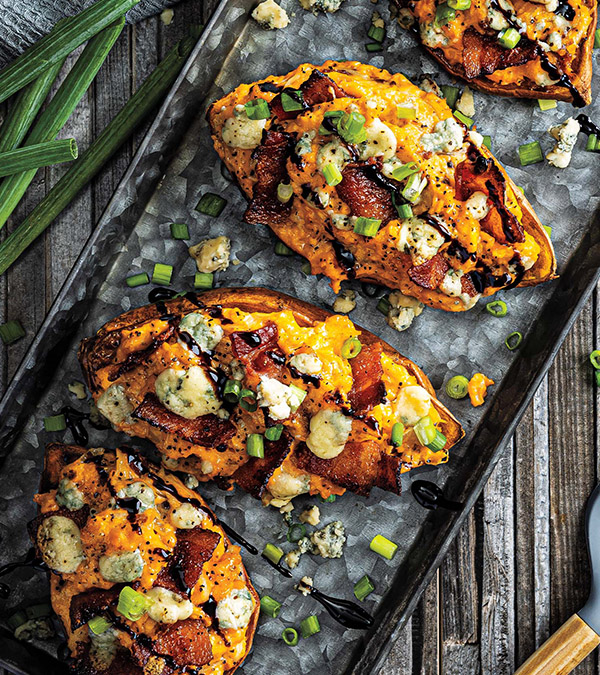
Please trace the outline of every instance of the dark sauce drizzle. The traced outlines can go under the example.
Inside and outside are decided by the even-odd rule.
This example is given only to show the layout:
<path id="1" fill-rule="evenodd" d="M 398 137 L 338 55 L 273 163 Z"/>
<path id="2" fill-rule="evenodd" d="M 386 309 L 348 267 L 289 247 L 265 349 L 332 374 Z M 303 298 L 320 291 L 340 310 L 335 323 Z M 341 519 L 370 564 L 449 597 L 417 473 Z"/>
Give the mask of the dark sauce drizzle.
<path id="1" fill-rule="evenodd" d="M 258 85 L 260 90 L 267 93 L 278 93 L 281 91 L 281 87 L 272 82 L 263 82 Z"/>
<path id="2" fill-rule="evenodd" d="M 284 568 L 281 563 L 276 563 L 271 560 L 262 553 L 261 556 L 267 563 L 284 576 L 288 578 L 292 578 L 292 573 L 288 569 Z"/>
<path id="3" fill-rule="evenodd" d="M 37 556 L 35 548 L 30 548 L 25 555 L 23 560 L 8 563 L 0 567 L 0 577 L 7 575 L 16 569 L 29 567 L 35 570 L 42 571 L 47 571 L 47 565 L 39 558 Z M 4 583 L 0 583 L 0 598 L 8 598 L 11 592 L 11 589 L 9 585 Z"/>
<path id="4" fill-rule="evenodd" d="M 462 503 L 446 499 L 440 487 L 432 482 L 423 480 L 417 480 L 411 484 L 411 491 L 417 502 L 423 507 L 429 510 L 434 510 L 438 508 L 442 508 L 453 511 L 461 511 L 464 506 Z"/>
<path id="5" fill-rule="evenodd" d="M 593 135 L 600 136 L 600 128 L 591 121 L 588 115 L 581 113 L 575 118 L 579 123 L 582 131 L 587 135 Z"/>
<path id="6" fill-rule="evenodd" d="M 337 261 L 346 272 L 349 278 L 351 279 L 355 277 L 355 269 L 356 261 L 354 255 L 349 251 L 337 240 L 333 240 L 332 245 Z"/>
<path id="7" fill-rule="evenodd" d="M 69 406 L 64 406 L 59 412 L 64 415 L 66 424 L 72 435 L 75 443 L 83 446 L 87 445 L 89 437 L 88 432 L 83 422 L 85 420 L 89 420 L 89 415 L 73 408 Z"/>
<path id="8" fill-rule="evenodd" d="M 354 602 L 347 600 L 338 598 L 334 598 L 323 593 L 314 587 L 310 587 L 309 594 L 319 602 L 336 621 L 346 628 L 357 629 L 366 629 L 373 625 L 374 620 L 371 614 Z"/>

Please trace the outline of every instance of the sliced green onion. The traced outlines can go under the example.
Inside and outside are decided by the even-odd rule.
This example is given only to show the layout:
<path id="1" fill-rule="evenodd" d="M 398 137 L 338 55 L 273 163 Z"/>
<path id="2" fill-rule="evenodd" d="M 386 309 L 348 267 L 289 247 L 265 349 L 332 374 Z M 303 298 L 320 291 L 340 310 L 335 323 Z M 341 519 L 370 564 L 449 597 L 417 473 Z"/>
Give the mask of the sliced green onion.
<path id="1" fill-rule="evenodd" d="M 301 271 L 306 275 L 311 275 L 312 271 L 310 262 L 306 261 L 302 264 L 301 269 Z"/>
<path id="2" fill-rule="evenodd" d="M 128 287 L 133 288 L 147 284 L 150 282 L 150 278 L 146 272 L 143 272 L 136 274 L 126 278 L 126 283 Z"/>
<path id="3" fill-rule="evenodd" d="M 293 189 L 291 184 L 283 183 L 279 183 L 277 189 L 277 196 L 278 200 L 282 203 L 286 203 L 292 198 L 293 194 Z"/>
<path id="4" fill-rule="evenodd" d="M 374 591 L 374 585 L 366 573 L 354 586 L 354 594 L 357 599 L 362 602 L 366 599 L 368 595 Z"/>
<path id="5" fill-rule="evenodd" d="M 378 302 L 376 309 L 384 315 L 387 316 L 391 308 L 391 304 L 387 296 L 383 296 Z"/>
<path id="6" fill-rule="evenodd" d="M 545 111 L 556 108 L 557 106 L 557 102 L 556 100 L 548 99 L 538 99 L 538 103 L 540 110 Z"/>
<path id="7" fill-rule="evenodd" d="M 594 44 L 594 48 L 600 48 L 600 29 L 596 29 L 595 33 Z"/>
<path id="8" fill-rule="evenodd" d="M 433 441 L 426 446 L 434 452 L 438 452 L 442 450 L 446 445 L 447 439 L 445 435 L 438 431 L 437 431 L 435 437 Z"/>
<path id="9" fill-rule="evenodd" d="M 410 162 L 396 168 L 392 172 L 392 177 L 397 180 L 400 181 L 414 174 L 418 173 L 419 169 L 418 165 L 414 162 Z"/>
<path id="10" fill-rule="evenodd" d="M 259 120 L 268 119 L 271 115 L 268 102 L 264 99 L 257 98 L 259 99 L 253 99 L 245 103 L 245 110 L 248 118 L 254 120 Z"/>
<path id="11" fill-rule="evenodd" d="M 242 389 L 240 396 L 239 405 L 245 410 L 249 412 L 254 412 L 257 408 L 256 394 L 252 390 L 248 389 Z"/>
<path id="12" fill-rule="evenodd" d="M 594 152 L 600 150 L 600 138 L 596 135 L 592 134 L 588 136 L 586 147 L 586 151 Z"/>
<path id="13" fill-rule="evenodd" d="M 367 33 L 368 37 L 378 43 L 382 43 L 385 38 L 385 28 L 380 26 L 371 25 Z"/>
<path id="14" fill-rule="evenodd" d="M 140 619 L 146 611 L 150 604 L 149 599 L 144 595 L 136 591 L 128 586 L 124 586 L 120 593 L 117 607 L 117 611 L 131 621 L 136 621 Z"/>
<path id="15" fill-rule="evenodd" d="M 25 332 L 21 324 L 18 320 L 12 320 L 0 325 L 0 338 L 5 345 L 10 344 L 25 336 Z"/>
<path id="16" fill-rule="evenodd" d="M 454 116 L 460 121 L 464 124 L 470 129 L 473 125 L 474 124 L 474 120 L 468 117 L 459 111 L 457 110 L 458 111 L 454 111 Z"/>
<path id="17" fill-rule="evenodd" d="M 380 43 L 376 42 L 374 43 L 366 43 L 365 45 L 365 49 L 369 52 L 378 52 L 383 50 L 383 45 Z"/>
<path id="18" fill-rule="evenodd" d="M 400 204 L 396 206 L 396 210 L 399 218 L 404 219 L 408 219 L 413 217 L 413 213 L 412 208 L 410 204 Z"/>
<path id="19" fill-rule="evenodd" d="M 324 114 L 324 118 L 331 118 L 339 120 L 345 114 L 344 111 L 340 110 L 329 110 L 331 111 L 326 111 Z"/>
<path id="20" fill-rule="evenodd" d="M 238 401 L 241 391 L 241 386 L 240 382 L 236 380 L 230 379 L 225 384 L 223 392 L 223 398 L 230 403 L 234 403 Z"/>
<path id="21" fill-rule="evenodd" d="M 382 535 L 378 534 L 372 540 L 370 544 L 370 549 L 376 553 L 384 557 L 389 560 L 393 559 L 399 546 Z"/>
<path id="22" fill-rule="evenodd" d="M 275 441 L 279 440 L 282 434 L 284 428 L 283 424 L 278 424 L 274 426 L 268 427 L 265 431 L 265 438 L 270 441 Z"/>
<path id="23" fill-rule="evenodd" d="M 595 374 L 595 381 L 597 386 L 600 386 L 600 370 L 596 370 L 594 374 Z"/>
<path id="24" fill-rule="evenodd" d="M 397 447 L 402 445 L 403 439 L 404 430 L 404 426 L 401 422 L 397 422 L 392 426 L 391 439 L 391 444 Z"/>
<path id="25" fill-rule="evenodd" d="M 311 636 L 320 632 L 320 626 L 318 618 L 316 615 L 312 615 L 302 620 L 300 626 L 301 634 L 303 638 L 307 638 Z"/>
<path id="26" fill-rule="evenodd" d="M 326 498 L 322 498 L 321 496 L 321 501 L 324 503 L 332 503 L 336 501 L 336 495 L 332 494 L 333 495 L 330 495 Z"/>
<path id="27" fill-rule="evenodd" d="M 196 272 L 194 279 L 194 290 L 208 289 L 213 288 L 214 280 L 214 273 L 208 273 Z"/>
<path id="28" fill-rule="evenodd" d="M 282 242 L 277 242 L 274 247 L 274 251 L 276 255 L 285 256 L 291 256 L 295 255 L 295 252 L 285 244 Z"/>
<path id="29" fill-rule="evenodd" d="M 507 304 L 503 301 L 497 300 L 486 304 L 486 311 L 493 316 L 498 317 L 503 317 L 507 315 L 508 311 Z"/>
<path id="30" fill-rule="evenodd" d="M 595 350 L 593 351 L 592 351 L 589 357 L 591 363 L 595 369 L 600 369 L 600 350 Z"/>
<path id="31" fill-rule="evenodd" d="M 499 44 L 506 48 L 512 49 L 520 42 L 521 36 L 517 30 L 511 27 L 503 29 L 498 36 L 498 40 Z"/>
<path id="32" fill-rule="evenodd" d="M 292 412 L 295 412 L 304 400 L 308 392 L 292 383 L 288 386 L 297 399 L 297 403 L 295 405 L 291 406 Z"/>
<path id="33" fill-rule="evenodd" d="M 354 232 L 368 237 L 372 237 L 376 235 L 381 225 L 382 220 L 360 216 L 357 219 L 354 226 Z"/>
<path id="34" fill-rule="evenodd" d="M 508 349 L 512 351 L 518 348 L 521 343 L 523 339 L 523 335 L 519 332 L 515 331 L 508 336 L 505 341 L 505 344 Z"/>
<path id="35" fill-rule="evenodd" d="M 282 632 L 281 636 L 285 644 L 289 646 L 297 646 L 299 639 L 299 635 L 295 628 L 290 627 L 286 627 Z"/>
<path id="36" fill-rule="evenodd" d="M 52 606 L 48 603 L 39 603 L 41 604 L 32 605 L 26 608 L 25 611 L 26 615 L 29 620 L 34 619 L 51 616 L 52 612 Z"/>
<path id="37" fill-rule="evenodd" d="M 459 10 L 468 10 L 471 6 L 471 0 L 447 0 L 449 7 Z"/>
<path id="38" fill-rule="evenodd" d="M 281 603 L 266 595 L 260 598 L 260 608 L 261 612 L 268 616 L 272 618 L 276 618 L 281 610 Z"/>
<path id="39" fill-rule="evenodd" d="M 171 279 L 173 271 L 173 266 L 160 263 L 155 263 L 152 276 L 152 282 L 156 284 L 163 285 L 168 285 L 171 283 Z"/>
<path id="40" fill-rule="evenodd" d="M 414 173 L 409 177 L 405 186 L 402 191 L 402 196 L 408 201 L 413 203 L 418 200 L 423 189 L 426 183 L 422 182 L 421 177 L 419 173 Z"/>
<path id="41" fill-rule="evenodd" d="M 420 444 L 426 446 L 435 440 L 437 431 L 433 422 L 429 416 L 422 417 L 414 427 L 414 431 Z"/>
<path id="42" fill-rule="evenodd" d="M 89 629 L 96 635 L 100 635 L 106 632 L 107 629 L 112 625 L 111 622 L 104 617 L 100 616 L 96 616 L 91 619 L 88 623 Z"/>
<path id="43" fill-rule="evenodd" d="M 335 186 L 341 182 L 343 178 L 342 174 L 337 166 L 333 164 L 327 164 L 323 166 L 322 172 L 325 178 L 327 184 L 331 186 Z"/>
<path id="44" fill-rule="evenodd" d="M 448 85 L 441 85 L 441 89 L 443 93 L 445 99 L 449 107 L 454 110 L 460 93 L 458 88 L 454 86 Z"/>
<path id="45" fill-rule="evenodd" d="M 283 550 L 277 546 L 271 543 L 267 543 L 263 549 L 262 556 L 268 559 L 275 564 L 279 564 L 280 561 L 283 556 Z"/>
<path id="46" fill-rule="evenodd" d="M 45 417 L 43 421 L 44 425 L 45 432 L 55 432 L 62 431 L 66 429 L 66 420 L 64 414 L 60 414 L 58 415 Z"/>
<path id="47" fill-rule="evenodd" d="M 354 358 L 359 355 L 362 349 L 362 345 L 358 337 L 354 336 L 345 340 L 342 346 L 341 351 L 341 356 L 346 359 L 350 359 Z"/>
<path id="48" fill-rule="evenodd" d="M 290 526 L 287 533 L 287 538 L 288 542 L 292 543 L 296 543 L 301 539 L 306 536 L 306 528 L 304 524 L 297 524 L 297 523 Z"/>
<path id="49" fill-rule="evenodd" d="M 222 197 L 213 193 L 205 193 L 197 204 L 196 209 L 199 212 L 213 217 L 217 217 L 221 214 L 227 203 L 227 201 Z"/>
<path id="50" fill-rule="evenodd" d="M 339 134 L 346 142 L 355 144 L 360 143 L 366 140 L 366 132 L 364 128 L 365 122 L 366 121 L 364 116 L 357 112 L 353 111 L 349 113 L 345 112 L 339 119 L 337 125 L 337 129 Z"/>
<path id="51" fill-rule="evenodd" d="M 248 456 L 259 458 L 264 458 L 264 438 L 261 434 L 253 433 L 248 436 L 246 446 Z"/>
<path id="52" fill-rule="evenodd" d="M 171 223 L 170 227 L 172 238 L 178 240 L 187 240 L 190 238 L 188 225 L 185 223 Z"/>
<path id="53" fill-rule="evenodd" d="M 525 144 L 519 146 L 518 151 L 521 165 L 526 166 L 537 163 L 542 162 L 544 158 L 540 143 L 537 141 Z"/>
<path id="54" fill-rule="evenodd" d="M 552 227 L 544 225 L 543 226 L 543 227 L 546 232 L 549 238 L 550 236 L 551 238 L 552 231 Z"/>
<path id="55" fill-rule="evenodd" d="M 303 100 L 303 94 L 301 90 L 288 90 L 281 93 L 281 103 L 283 110 L 287 112 L 300 111 L 304 109 Z"/>
<path id="56" fill-rule="evenodd" d="M 456 18 L 456 11 L 445 2 L 437 6 L 435 19 L 434 22 L 436 26 L 442 26 L 446 25 L 452 21 Z"/>
<path id="57" fill-rule="evenodd" d="M 416 111 L 414 107 L 409 107 L 397 106 L 396 110 L 397 118 L 400 119 L 416 119 Z"/>
<path id="58" fill-rule="evenodd" d="M 491 136 L 487 135 L 484 135 L 483 138 L 483 145 L 489 150 L 491 150 Z"/>
<path id="59" fill-rule="evenodd" d="M 451 377 L 446 386 L 446 392 L 449 397 L 458 400 L 466 397 L 468 393 L 468 383 L 469 381 L 466 377 L 459 375 Z"/>

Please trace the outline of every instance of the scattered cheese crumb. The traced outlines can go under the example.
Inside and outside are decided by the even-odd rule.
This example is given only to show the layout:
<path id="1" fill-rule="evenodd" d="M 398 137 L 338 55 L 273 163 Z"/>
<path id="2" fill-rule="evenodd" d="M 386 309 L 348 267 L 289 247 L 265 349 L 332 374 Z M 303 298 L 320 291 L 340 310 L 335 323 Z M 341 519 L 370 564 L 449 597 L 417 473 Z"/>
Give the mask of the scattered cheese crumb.
<path id="1" fill-rule="evenodd" d="M 300 514 L 299 519 L 300 522 L 315 526 L 320 523 L 320 510 L 318 506 L 314 505 Z"/>
<path id="2" fill-rule="evenodd" d="M 160 16 L 162 22 L 165 26 L 169 26 L 172 23 L 174 15 L 174 11 L 172 8 L 168 8 L 164 10 L 163 10 Z"/>
<path id="3" fill-rule="evenodd" d="M 474 99 L 473 94 L 469 87 L 465 87 L 465 88 L 462 94 L 459 98 L 456 103 L 456 109 L 463 114 L 470 118 L 472 118 L 475 114 Z"/>
<path id="4" fill-rule="evenodd" d="M 75 381 L 68 384 L 68 388 L 69 392 L 73 394 L 78 400 L 83 400 L 87 398 L 85 390 L 85 385 L 81 382 Z"/>
<path id="5" fill-rule="evenodd" d="M 424 309 L 424 305 L 415 298 L 405 295 L 398 290 L 390 294 L 389 298 L 390 306 L 387 316 L 387 324 L 399 332 L 409 329 L 414 319 L 420 315 Z"/>
<path id="6" fill-rule="evenodd" d="M 313 586 L 313 578 L 305 576 L 293 587 L 306 597 L 311 593 Z"/>
<path id="7" fill-rule="evenodd" d="M 427 75 L 423 75 L 420 79 L 419 86 L 423 91 L 436 94 L 439 98 L 444 98 L 443 93 L 439 86 L 431 76 Z"/>
<path id="8" fill-rule="evenodd" d="M 195 261 L 198 271 L 202 273 L 212 273 L 218 271 L 223 271 L 228 268 L 231 249 L 231 242 L 229 238 L 225 236 L 221 236 L 203 241 L 188 248 L 189 254 Z"/>
<path id="9" fill-rule="evenodd" d="M 256 7 L 252 13 L 252 17 L 263 29 L 271 30 L 285 28 L 289 23 L 289 18 L 285 10 L 281 7 L 273 0 L 265 0 Z"/>
<path id="10" fill-rule="evenodd" d="M 347 289 L 340 292 L 333 304 L 333 310 L 337 313 L 347 314 L 355 309 L 356 305 L 356 292 L 349 289 Z"/>
<path id="11" fill-rule="evenodd" d="M 572 152 L 576 143 L 581 128 L 578 121 L 570 117 L 566 121 L 561 124 L 552 127 L 547 131 L 556 141 L 554 148 L 545 157 L 551 165 L 560 168 L 565 168 L 569 166 L 572 156 Z"/>

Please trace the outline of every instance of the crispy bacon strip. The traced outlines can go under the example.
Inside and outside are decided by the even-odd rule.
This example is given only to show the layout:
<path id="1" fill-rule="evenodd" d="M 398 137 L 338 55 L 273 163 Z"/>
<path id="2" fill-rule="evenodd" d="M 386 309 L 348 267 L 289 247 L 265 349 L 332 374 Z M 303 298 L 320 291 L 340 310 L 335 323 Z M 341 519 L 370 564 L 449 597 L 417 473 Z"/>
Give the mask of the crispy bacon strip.
<path id="1" fill-rule="evenodd" d="M 252 457 L 233 474 L 232 479 L 244 490 L 256 498 L 261 498 L 266 488 L 267 484 L 274 472 L 283 462 L 290 452 L 291 446 L 291 438 L 285 430 L 278 441 L 265 441 L 265 458 L 256 458 Z"/>
<path id="2" fill-rule="evenodd" d="M 177 543 L 166 567 L 162 569 L 154 585 L 163 587 L 180 594 L 188 595 L 188 591 L 194 587 L 202 573 L 204 563 L 210 560 L 222 536 L 215 532 L 197 527 L 189 530 L 181 529 L 177 530 Z"/>
<path id="3" fill-rule="evenodd" d="M 154 337 L 151 342 L 146 348 L 130 353 L 127 357 L 124 362 L 119 365 L 108 377 L 109 381 L 114 381 L 126 373 L 134 369 L 143 363 L 147 361 L 159 346 L 171 338 L 175 334 L 176 328 L 174 324 L 169 324 L 165 330 Z"/>
<path id="4" fill-rule="evenodd" d="M 440 254 L 436 254 L 435 256 L 422 265 L 411 267 L 408 271 L 408 275 L 414 283 L 424 288 L 433 290 L 438 288 L 446 273 L 449 268 L 449 264 Z"/>
<path id="5" fill-rule="evenodd" d="M 359 354 L 350 361 L 353 377 L 353 384 L 349 396 L 349 400 L 354 414 L 364 414 L 380 403 L 385 395 L 385 387 L 382 381 L 383 370 L 381 362 L 382 347 L 379 343 L 363 345 Z"/>
<path id="6" fill-rule="evenodd" d="M 269 130 L 264 133 L 262 144 L 255 150 L 256 165 L 255 170 L 257 181 L 254 186 L 252 199 L 244 215 L 244 220 L 251 224 L 264 224 L 268 225 L 284 222 L 289 215 L 293 201 L 293 199 L 283 204 L 277 197 L 277 188 L 280 182 L 286 182 L 288 178 L 287 166 L 287 160 L 291 153 L 293 145 L 292 138 L 288 133 Z"/>
<path id="7" fill-rule="evenodd" d="M 463 65 L 466 79 L 472 79 L 484 75 L 489 75 L 496 71 L 524 64 L 538 56 L 538 48 L 535 42 L 522 38 L 516 47 L 508 49 L 500 45 L 495 37 L 482 34 L 472 27 L 466 30 L 463 39 Z"/>
<path id="8" fill-rule="evenodd" d="M 104 613 L 111 609 L 116 608 L 121 587 L 119 586 L 114 586 L 109 589 L 94 589 L 78 594 L 72 598 L 69 611 L 71 624 L 71 630 L 75 630 L 89 621 L 93 617 Z"/>
<path id="9" fill-rule="evenodd" d="M 212 657 L 212 648 L 207 629 L 201 619 L 188 619 L 169 625 L 160 627 L 154 642 L 154 654 L 169 656 L 177 668 L 184 668 L 188 666 L 201 666 L 209 663 Z"/>
<path id="10" fill-rule="evenodd" d="M 306 109 L 318 104 L 333 100 L 336 98 L 346 97 L 347 95 L 332 79 L 317 69 L 314 69 L 308 78 L 299 88 L 302 92 L 304 104 Z M 284 111 L 281 102 L 281 93 L 272 100 L 270 105 L 272 113 L 280 120 L 284 120 L 293 119 L 303 112 L 303 110 L 293 111 Z"/>
<path id="11" fill-rule="evenodd" d="M 372 163 L 351 163 L 346 166 L 342 173 L 343 179 L 336 187 L 339 197 L 350 206 L 352 215 L 372 218 L 382 220 L 382 227 L 397 216 L 393 204 L 390 189 L 378 181 L 379 177 L 377 165 Z"/>
<path id="12" fill-rule="evenodd" d="M 276 324 L 269 322 L 255 331 L 235 332 L 231 334 L 232 347 L 234 354 L 244 365 L 248 371 L 256 375 L 266 374 L 272 377 L 277 377 L 281 372 L 285 358 L 278 345 L 278 330 Z"/>
<path id="13" fill-rule="evenodd" d="M 468 274 L 461 277 L 461 288 L 463 293 L 465 293 L 471 297 L 477 296 L 477 291 L 470 276 Z"/>
<path id="14" fill-rule="evenodd" d="M 141 404 L 131 413 L 134 418 L 144 421 L 164 431 L 175 435 L 194 444 L 204 446 L 211 446 L 224 443 L 230 439 L 236 431 L 230 420 L 221 420 L 215 415 L 210 414 L 193 419 L 187 419 L 168 410 L 153 393 L 148 393 Z"/>
<path id="15" fill-rule="evenodd" d="M 304 443 L 300 444 L 294 455 L 295 463 L 300 469 L 325 478 L 335 484 L 350 490 L 360 495 L 368 495 L 374 485 L 400 495 L 401 489 L 399 477 L 400 465 L 399 459 L 387 456 L 377 441 L 351 442 L 347 443 L 343 451 L 336 457 L 332 459 L 321 459 L 315 456 Z"/>

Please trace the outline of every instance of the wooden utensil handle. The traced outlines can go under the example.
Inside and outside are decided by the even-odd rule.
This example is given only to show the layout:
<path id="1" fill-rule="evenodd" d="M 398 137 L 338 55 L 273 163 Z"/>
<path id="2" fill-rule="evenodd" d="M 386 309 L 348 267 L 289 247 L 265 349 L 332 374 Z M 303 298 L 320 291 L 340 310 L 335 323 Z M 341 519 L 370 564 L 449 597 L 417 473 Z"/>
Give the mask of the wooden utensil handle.
<path id="1" fill-rule="evenodd" d="M 565 675 L 571 672 L 593 649 L 600 644 L 600 636 L 593 631 L 578 615 L 574 614 L 516 671 L 515 675 Z"/>

